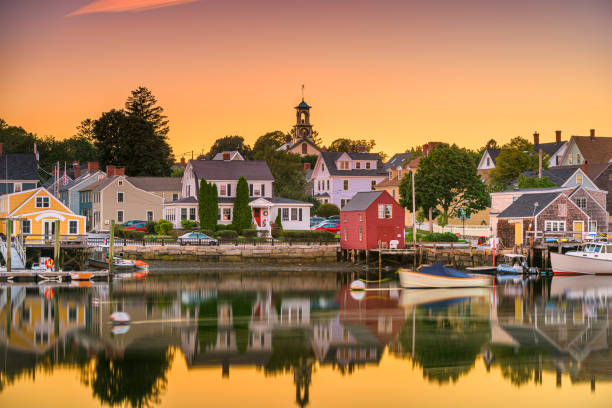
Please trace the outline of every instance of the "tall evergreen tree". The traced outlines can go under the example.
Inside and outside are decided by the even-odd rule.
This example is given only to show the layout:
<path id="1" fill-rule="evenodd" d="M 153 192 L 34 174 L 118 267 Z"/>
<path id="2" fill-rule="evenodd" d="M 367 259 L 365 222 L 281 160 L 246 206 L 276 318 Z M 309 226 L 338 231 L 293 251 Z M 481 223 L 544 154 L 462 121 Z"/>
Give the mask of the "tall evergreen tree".
<path id="1" fill-rule="evenodd" d="M 157 104 L 157 100 L 150 90 L 145 87 L 139 87 L 132 91 L 125 104 L 125 110 L 128 115 L 139 117 L 150 123 L 153 126 L 155 133 L 165 139 L 169 131 L 168 121 L 167 116 L 163 115 L 163 108 Z"/>
<path id="2" fill-rule="evenodd" d="M 217 185 L 213 183 L 210 183 L 210 188 L 209 211 L 210 223 L 213 229 L 216 228 L 219 218 L 218 192 Z"/>
<path id="3" fill-rule="evenodd" d="M 214 229 L 209 227 L 207 217 L 207 205 L 210 195 L 209 185 L 203 177 L 200 181 L 198 196 L 198 214 L 200 222 L 201 229 Z"/>
<path id="4" fill-rule="evenodd" d="M 249 228 L 252 223 L 252 218 L 251 209 L 249 205 L 249 189 L 247 181 L 244 177 L 240 177 L 237 184 L 236 197 L 234 203 L 234 210 L 233 223 L 236 228 L 241 230 Z"/>

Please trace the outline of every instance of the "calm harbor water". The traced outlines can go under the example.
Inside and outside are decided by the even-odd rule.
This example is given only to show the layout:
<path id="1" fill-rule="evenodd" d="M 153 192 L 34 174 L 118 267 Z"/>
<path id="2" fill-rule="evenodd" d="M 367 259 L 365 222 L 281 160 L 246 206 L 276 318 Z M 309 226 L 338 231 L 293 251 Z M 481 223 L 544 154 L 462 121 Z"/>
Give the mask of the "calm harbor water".
<path id="1" fill-rule="evenodd" d="M 328 272 L 290 273 L 261 276 L 227 273 L 204 276 L 159 276 L 71 286 L 67 284 L 4 284 L 0 292 L 0 407 L 65 407 L 131 406 L 172 407 L 296 407 L 448 406 L 457 407 L 612 407 L 612 277 L 558 277 L 538 280 L 506 279 L 487 289 L 419 290 L 389 289 L 351 294 L 346 276 Z M 126 311 L 132 319 L 130 326 L 113 326 L 108 323 L 111 312 Z"/>

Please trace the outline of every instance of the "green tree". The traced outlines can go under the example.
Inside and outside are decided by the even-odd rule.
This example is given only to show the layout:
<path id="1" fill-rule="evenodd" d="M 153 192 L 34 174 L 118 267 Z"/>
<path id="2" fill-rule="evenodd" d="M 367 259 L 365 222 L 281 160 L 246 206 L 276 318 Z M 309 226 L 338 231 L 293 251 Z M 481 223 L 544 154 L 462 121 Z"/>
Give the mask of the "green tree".
<path id="1" fill-rule="evenodd" d="M 274 178 L 274 183 L 273 188 L 275 196 L 299 200 L 304 200 L 307 195 L 307 182 L 305 176 L 305 172 L 301 158 L 299 155 L 294 154 L 283 151 L 278 151 L 273 148 L 269 147 L 264 150 L 257 152 L 254 157 L 257 160 L 265 160 Z"/>
<path id="2" fill-rule="evenodd" d="M 344 152 L 357 151 L 363 148 L 367 152 L 371 152 L 376 144 L 375 139 L 366 140 L 364 139 L 354 140 L 346 138 L 338 138 L 331 143 L 328 147 L 327 150 L 331 152 Z"/>
<path id="3" fill-rule="evenodd" d="M 122 110 L 112 110 L 102 114 L 100 118 L 96 121 L 93 129 L 95 146 L 99 153 L 100 166 L 115 165 L 124 166 L 128 176 L 169 176 L 171 167 L 174 163 L 174 158 L 168 144 L 163 142 L 155 132 L 153 125 L 140 117 L 128 115 Z"/>
<path id="4" fill-rule="evenodd" d="M 533 188 L 538 188 L 555 187 L 556 185 L 554 182 L 550 181 L 548 175 L 541 178 L 533 177 L 528 177 L 521 173 L 518 178 L 518 185 L 520 189 Z"/>
<path id="5" fill-rule="evenodd" d="M 208 230 L 214 230 L 216 227 L 218 219 L 218 197 L 216 184 L 212 183 L 208 183 L 205 179 L 201 179 L 198 194 L 198 213 L 200 220 L 200 228 Z"/>
<path id="6" fill-rule="evenodd" d="M 237 184 L 236 192 L 236 196 L 234 203 L 233 225 L 240 231 L 249 228 L 252 223 L 252 216 L 251 209 L 249 205 L 249 187 L 247 181 L 244 177 L 240 177 Z"/>
<path id="7" fill-rule="evenodd" d="M 276 149 L 286 143 L 286 136 L 283 132 L 279 131 L 273 131 L 265 134 L 259 137 L 255 143 L 253 147 L 253 153 L 256 153 L 260 151 L 264 151 L 270 147 Z"/>
<path id="8" fill-rule="evenodd" d="M 499 155 L 496 160 L 495 167 L 491 172 L 491 181 L 494 190 L 500 191 L 509 187 L 511 183 L 517 180 L 519 175 L 527 171 L 537 170 L 539 160 L 538 156 L 535 152 L 532 144 L 527 140 L 521 137 L 516 137 L 502 147 Z M 546 155 L 543 159 L 543 168 L 548 168 L 548 159 Z"/>
<path id="9" fill-rule="evenodd" d="M 252 152 L 250 146 L 246 144 L 243 137 L 236 135 L 230 135 L 216 140 L 211 147 L 207 155 L 208 158 L 211 159 L 217 154 L 224 151 L 239 151 L 245 159 L 250 159 L 252 156 Z"/>
<path id="10" fill-rule="evenodd" d="M 185 168 L 183 167 L 178 167 L 174 169 L 173 169 L 171 173 L 171 177 L 183 178 Z"/>
<path id="11" fill-rule="evenodd" d="M 149 89 L 141 86 L 131 92 L 125 103 L 125 110 L 128 115 L 138 117 L 144 120 L 152 125 L 156 135 L 165 141 L 169 130 L 168 121 L 167 117 L 163 114 L 163 108 L 157 104 L 157 100 Z"/>
<path id="12" fill-rule="evenodd" d="M 480 210 L 487 208 L 490 204 L 490 197 L 486 186 L 477 174 L 477 167 L 468 151 L 455 145 L 439 144 L 426 156 L 421 158 L 418 171 L 415 175 L 415 192 L 418 207 L 423 210 L 440 208 L 444 219 L 449 216 L 458 216 L 457 210 L 463 208 L 468 216 Z M 405 177 L 400 184 L 400 203 L 404 208 L 412 209 L 412 192 L 411 177 Z"/>
<path id="13" fill-rule="evenodd" d="M 280 208 L 279 210 L 276 217 L 275 222 L 276 225 L 279 230 L 283 230 L 282 221 L 281 212 Z"/>
<path id="14" fill-rule="evenodd" d="M 322 203 L 318 208 L 316 214 L 317 216 L 327 218 L 334 215 L 339 215 L 340 210 L 339 209 L 335 204 L 329 203 Z"/>

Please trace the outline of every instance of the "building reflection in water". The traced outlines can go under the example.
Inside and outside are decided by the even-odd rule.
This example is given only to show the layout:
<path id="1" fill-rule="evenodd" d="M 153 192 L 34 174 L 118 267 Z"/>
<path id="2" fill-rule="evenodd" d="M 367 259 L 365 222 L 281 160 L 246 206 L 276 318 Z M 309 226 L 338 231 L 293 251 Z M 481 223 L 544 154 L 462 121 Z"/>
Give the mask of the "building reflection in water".
<path id="1" fill-rule="evenodd" d="M 318 367 L 330 367 L 345 375 L 380 364 L 383 354 L 406 360 L 429 381 L 439 384 L 458 382 L 480 362 L 489 370 L 496 367 L 506 380 L 519 387 L 528 383 L 542 384 L 544 371 L 556 373 L 557 386 L 562 387 L 564 375 L 573 383 L 589 382 L 594 392 L 597 381 L 611 381 L 612 354 L 609 345 L 612 278 L 566 277 L 539 280 L 504 279 L 491 289 L 380 290 L 357 293 L 323 280 L 318 289 L 316 281 L 285 279 L 281 281 L 217 280 L 118 282 L 111 285 L 102 284 L 87 288 L 70 288 L 60 284 L 43 286 L 6 286 L 0 290 L 0 345 L 2 349 L 0 387 L 5 387 L 25 377 L 35 378 L 37 368 L 72 367 L 80 369 L 82 381 L 103 404 L 141 406 L 158 404 L 163 397 L 173 359 L 182 354 L 189 370 L 201 367 L 219 367 L 221 378 L 231 382 L 231 366 L 258 367 L 266 377 L 287 374 L 293 377 L 296 405 L 308 406 L 313 376 Z M 131 315 L 132 324 L 119 328 L 108 325 L 110 313 L 124 311 Z M 295 292 L 300 285 L 309 287 L 309 291 Z"/>

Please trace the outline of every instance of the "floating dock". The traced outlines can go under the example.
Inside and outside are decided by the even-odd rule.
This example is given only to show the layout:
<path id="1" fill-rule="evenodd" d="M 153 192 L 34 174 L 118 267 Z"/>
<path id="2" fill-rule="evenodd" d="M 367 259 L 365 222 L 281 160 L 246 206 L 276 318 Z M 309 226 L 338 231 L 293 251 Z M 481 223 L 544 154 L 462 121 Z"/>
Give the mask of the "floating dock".
<path id="1" fill-rule="evenodd" d="M 11 280 L 15 278 L 30 280 L 40 280 L 44 281 L 51 280 L 64 281 L 71 280 L 70 274 L 82 272 L 91 274 L 91 280 L 104 279 L 108 279 L 109 275 L 108 270 L 96 271 L 43 271 L 21 270 L 8 272 L 4 271 L 0 272 L 0 280 Z"/>

